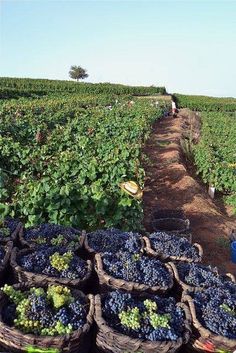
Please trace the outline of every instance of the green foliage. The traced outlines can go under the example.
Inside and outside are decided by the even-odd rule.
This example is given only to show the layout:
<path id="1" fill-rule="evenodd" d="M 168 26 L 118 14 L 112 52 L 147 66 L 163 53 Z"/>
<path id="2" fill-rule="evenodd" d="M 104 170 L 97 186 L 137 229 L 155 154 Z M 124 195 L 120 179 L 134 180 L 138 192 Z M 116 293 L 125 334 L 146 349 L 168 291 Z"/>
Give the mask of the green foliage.
<path id="1" fill-rule="evenodd" d="M 97 95 L 104 94 L 127 95 L 144 95 L 165 94 L 166 92 L 165 87 L 158 87 L 152 86 L 148 87 L 140 86 L 128 86 L 119 84 L 103 83 L 77 83 L 69 81 L 50 80 L 42 79 L 31 79 L 9 78 L 2 77 L 0 80 L 0 98 L 4 99 L 24 97 L 31 97 L 29 98 L 41 97 L 45 95 L 58 94 L 69 94 L 73 93 L 80 94 L 90 94 Z"/>
<path id="2" fill-rule="evenodd" d="M 193 146 L 194 161 L 197 167 L 197 171 L 201 176 L 204 182 L 212 185 L 219 191 L 225 192 L 229 194 L 227 198 L 232 205 L 236 208 L 236 157 L 235 153 L 236 149 L 236 126 L 234 117 L 225 113 L 215 113 L 202 113 L 201 118 L 202 122 L 201 137 L 200 141 L 197 145 Z"/>
<path id="3" fill-rule="evenodd" d="M 188 108 L 194 111 L 204 111 L 208 112 L 212 111 L 231 112 L 235 112 L 236 110 L 236 99 L 234 98 L 219 98 L 204 96 L 183 95 L 179 94 L 174 94 L 174 97 L 176 101 L 178 108 Z"/>
<path id="4" fill-rule="evenodd" d="M 8 214 L 20 217 L 26 221 L 26 227 L 44 222 L 49 222 L 76 226 L 81 228 L 90 229 L 115 226 L 125 229 L 139 229 L 142 221 L 142 203 L 132 198 L 119 189 L 119 185 L 121 181 L 134 180 L 143 186 L 145 173 L 141 165 L 141 149 L 150 132 L 151 125 L 164 111 L 153 106 L 147 101 L 139 100 L 131 107 L 127 106 L 128 97 L 122 97 L 118 99 L 113 96 L 79 96 L 72 95 L 66 97 L 44 98 L 37 100 L 23 100 L 16 103 L 12 101 L 0 104 L 0 147 L 1 153 L 0 168 L 7 173 L 8 181 L 5 186 L 6 192 L 1 198 L 2 204 L 7 205 Z M 108 108 L 112 104 L 112 109 Z"/>
<path id="5" fill-rule="evenodd" d="M 84 79 L 88 77 L 87 71 L 80 66 L 72 65 L 74 66 L 71 66 L 69 73 L 70 78 L 77 80 L 82 79 Z"/>

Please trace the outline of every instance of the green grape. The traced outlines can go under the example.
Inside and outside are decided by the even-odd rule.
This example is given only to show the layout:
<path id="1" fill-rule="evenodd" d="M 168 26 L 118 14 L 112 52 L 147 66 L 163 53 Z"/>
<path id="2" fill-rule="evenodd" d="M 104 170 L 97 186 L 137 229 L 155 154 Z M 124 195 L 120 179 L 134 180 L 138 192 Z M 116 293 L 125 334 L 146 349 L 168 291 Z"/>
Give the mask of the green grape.
<path id="1" fill-rule="evenodd" d="M 170 315 L 168 314 L 163 314 L 163 315 L 155 313 L 151 313 L 153 314 L 150 314 L 150 322 L 153 328 L 156 329 L 159 327 L 167 328 L 171 327 L 169 325 Z"/>
<path id="2" fill-rule="evenodd" d="M 220 304 L 220 308 L 221 308 L 228 313 L 232 315 L 236 315 L 236 311 L 232 309 L 226 304 L 222 304 L 221 306 Z"/>
<path id="3" fill-rule="evenodd" d="M 61 255 L 57 252 L 50 256 L 50 262 L 51 266 L 58 270 L 58 271 L 62 271 L 68 269 L 69 267 L 69 265 L 73 257 L 73 253 L 70 251 L 69 251 L 62 255 Z"/>
<path id="4" fill-rule="evenodd" d="M 66 304 L 68 304 L 72 302 L 74 300 L 71 294 L 71 292 L 69 288 L 57 285 L 52 285 L 48 287 L 47 294 L 47 298 L 53 302 L 53 305 L 55 308 L 59 308 Z"/>
<path id="5" fill-rule="evenodd" d="M 155 302 L 151 300 L 147 299 L 143 302 L 145 306 L 149 313 L 150 313 L 157 310 L 157 306 L 156 302 Z"/>
<path id="6" fill-rule="evenodd" d="M 45 244 L 46 243 L 46 239 L 42 237 L 37 237 L 39 238 L 35 239 L 35 242 L 38 244 Z"/>
<path id="7" fill-rule="evenodd" d="M 61 234 L 58 235 L 58 236 L 51 239 L 51 244 L 55 246 L 59 246 L 62 245 L 64 240 L 65 240 L 63 235 Z"/>
<path id="8" fill-rule="evenodd" d="M 119 318 L 121 322 L 122 325 L 135 330 L 140 328 L 141 315 L 139 310 L 140 309 L 136 307 L 134 308 L 126 310 L 128 311 L 123 311 L 119 313 Z"/>
<path id="9" fill-rule="evenodd" d="M 29 292 L 32 294 L 35 294 L 37 296 L 45 296 L 45 291 L 44 289 L 40 287 L 40 288 L 35 287 L 31 287 Z"/>
<path id="10" fill-rule="evenodd" d="M 22 300 L 26 298 L 26 294 L 22 292 L 19 290 L 15 290 L 12 286 L 5 284 L 3 288 L 1 288 L 4 293 L 16 304 L 20 303 Z"/>
<path id="11" fill-rule="evenodd" d="M 133 254 L 132 257 L 133 261 L 138 261 L 140 258 L 140 254 Z"/>

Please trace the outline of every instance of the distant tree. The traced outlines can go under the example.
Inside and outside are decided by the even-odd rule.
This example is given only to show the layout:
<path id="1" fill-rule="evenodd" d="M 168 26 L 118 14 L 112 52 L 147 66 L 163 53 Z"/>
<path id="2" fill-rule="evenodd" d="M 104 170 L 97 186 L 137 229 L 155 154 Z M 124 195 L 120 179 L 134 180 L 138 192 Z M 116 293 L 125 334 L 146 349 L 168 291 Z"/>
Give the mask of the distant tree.
<path id="1" fill-rule="evenodd" d="M 81 66 L 72 65 L 70 69 L 69 74 L 70 78 L 74 79 L 78 81 L 80 80 L 78 79 L 84 79 L 88 77 L 87 70 L 82 68 Z"/>

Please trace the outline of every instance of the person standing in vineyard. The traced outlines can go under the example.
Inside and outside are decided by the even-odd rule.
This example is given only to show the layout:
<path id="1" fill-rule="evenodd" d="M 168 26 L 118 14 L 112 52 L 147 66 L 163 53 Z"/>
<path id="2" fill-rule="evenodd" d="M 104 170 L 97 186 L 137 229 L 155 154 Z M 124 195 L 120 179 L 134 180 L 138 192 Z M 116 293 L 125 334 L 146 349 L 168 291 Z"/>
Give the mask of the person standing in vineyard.
<path id="1" fill-rule="evenodd" d="M 176 117 L 176 103 L 172 100 L 171 104 L 172 102 L 172 116 L 175 117 Z"/>

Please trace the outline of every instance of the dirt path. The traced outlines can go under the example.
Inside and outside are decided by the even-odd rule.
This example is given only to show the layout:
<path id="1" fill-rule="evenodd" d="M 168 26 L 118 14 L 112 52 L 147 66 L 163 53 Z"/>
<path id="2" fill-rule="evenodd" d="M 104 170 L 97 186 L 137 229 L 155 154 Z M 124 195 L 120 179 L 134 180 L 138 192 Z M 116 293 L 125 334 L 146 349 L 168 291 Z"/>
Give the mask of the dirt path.
<path id="1" fill-rule="evenodd" d="M 194 243 L 198 242 L 203 246 L 204 254 L 203 262 L 217 266 L 223 271 L 230 272 L 236 275 L 236 265 L 230 261 L 230 252 L 228 244 L 226 242 L 231 229 L 236 229 L 236 218 L 227 216 L 208 195 L 205 187 L 189 174 L 186 168 L 185 160 L 180 145 L 180 140 L 189 117 L 189 111 L 182 109 L 175 120 L 171 117 L 161 119 L 154 125 L 152 134 L 146 144 L 144 151 L 150 160 L 146 164 L 146 178 L 144 192 L 144 202 L 145 226 L 148 231 L 152 230 L 150 226 L 150 216 L 153 208 L 182 208 L 190 220 Z"/>

